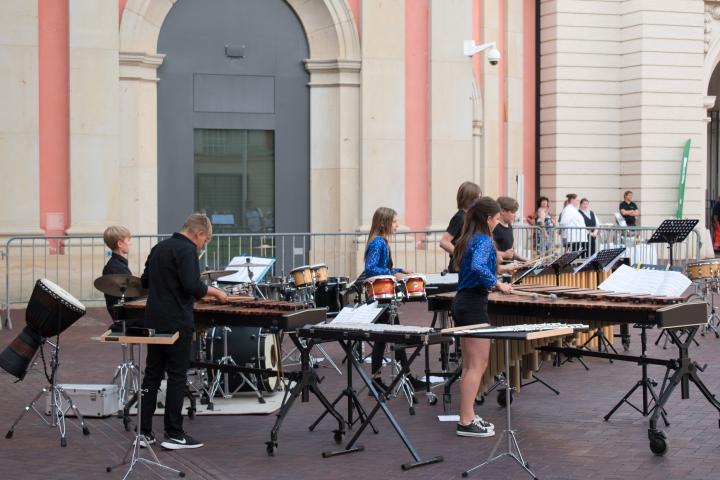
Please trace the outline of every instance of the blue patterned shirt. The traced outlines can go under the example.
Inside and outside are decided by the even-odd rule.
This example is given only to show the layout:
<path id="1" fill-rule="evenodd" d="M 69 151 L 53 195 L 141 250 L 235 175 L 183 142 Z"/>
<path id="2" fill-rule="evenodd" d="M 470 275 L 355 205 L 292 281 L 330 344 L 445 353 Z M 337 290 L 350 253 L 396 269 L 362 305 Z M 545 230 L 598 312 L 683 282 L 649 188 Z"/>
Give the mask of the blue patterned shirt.
<path id="1" fill-rule="evenodd" d="M 458 291 L 471 288 L 480 287 L 487 289 L 491 289 L 496 283 L 496 251 L 492 240 L 490 237 L 480 233 L 475 233 L 469 240 L 463 255 L 460 267 L 458 287 Z"/>
<path id="2" fill-rule="evenodd" d="M 392 275 L 403 270 L 399 268 L 390 268 L 390 251 L 387 242 L 383 237 L 377 236 L 367 245 L 365 256 L 365 269 L 362 277 L 367 278 L 380 275 Z"/>

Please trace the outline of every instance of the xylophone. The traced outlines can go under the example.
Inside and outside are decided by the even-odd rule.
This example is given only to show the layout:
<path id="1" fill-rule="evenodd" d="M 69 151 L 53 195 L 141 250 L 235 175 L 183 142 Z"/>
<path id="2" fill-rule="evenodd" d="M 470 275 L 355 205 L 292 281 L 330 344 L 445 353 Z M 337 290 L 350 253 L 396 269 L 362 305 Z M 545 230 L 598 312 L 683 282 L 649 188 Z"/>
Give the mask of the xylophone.
<path id="1" fill-rule="evenodd" d="M 266 328 L 274 333 L 281 331 L 291 331 L 311 323 L 318 323 L 326 320 L 327 308 L 309 308 L 303 303 L 269 300 L 257 300 L 251 297 L 237 296 L 230 296 L 227 304 L 219 304 L 201 301 L 195 303 L 193 309 L 195 322 L 200 331 L 214 324 L 233 326 L 242 326 Z M 139 318 L 143 316 L 146 303 L 146 299 L 143 299 L 125 303 L 118 316 L 121 320 L 126 319 Z"/>

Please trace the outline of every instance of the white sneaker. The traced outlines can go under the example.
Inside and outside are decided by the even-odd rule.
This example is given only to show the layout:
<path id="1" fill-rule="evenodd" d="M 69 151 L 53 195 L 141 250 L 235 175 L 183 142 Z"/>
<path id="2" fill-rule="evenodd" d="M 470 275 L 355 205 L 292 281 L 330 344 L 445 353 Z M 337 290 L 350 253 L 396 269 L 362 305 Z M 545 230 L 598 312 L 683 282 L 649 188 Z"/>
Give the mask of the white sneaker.
<path id="1" fill-rule="evenodd" d="M 475 419 L 475 420 L 478 424 L 487 429 L 490 430 L 494 431 L 494 424 L 484 420 L 483 418 L 476 414 Z"/>

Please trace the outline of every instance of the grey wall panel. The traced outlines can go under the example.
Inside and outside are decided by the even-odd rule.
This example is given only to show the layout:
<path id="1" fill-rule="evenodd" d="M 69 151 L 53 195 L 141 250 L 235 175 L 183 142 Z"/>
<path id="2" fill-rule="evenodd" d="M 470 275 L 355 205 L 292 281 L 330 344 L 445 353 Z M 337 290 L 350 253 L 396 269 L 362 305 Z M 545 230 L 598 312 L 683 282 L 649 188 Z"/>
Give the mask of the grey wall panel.
<path id="1" fill-rule="evenodd" d="M 229 75 L 194 74 L 194 112 L 257 113 L 270 114 L 274 113 L 275 92 L 274 77 L 269 76 Z"/>
<path id="2" fill-rule="evenodd" d="M 302 62 L 310 56 L 307 41 L 301 24 L 293 12 L 283 0 L 178 0 L 170 11 L 162 27 L 157 50 L 167 56 L 158 71 L 158 227 L 161 232 L 176 231 L 194 207 L 194 183 L 193 128 L 199 128 L 275 130 L 275 228 L 277 232 L 308 231 L 309 225 L 309 79 Z M 225 55 L 225 45 L 245 45 L 244 58 L 230 58 Z M 274 96 L 270 102 L 268 80 L 254 81 L 250 78 L 272 79 Z M 199 77 L 206 83 L 197 93 L 194 79 Z"/>

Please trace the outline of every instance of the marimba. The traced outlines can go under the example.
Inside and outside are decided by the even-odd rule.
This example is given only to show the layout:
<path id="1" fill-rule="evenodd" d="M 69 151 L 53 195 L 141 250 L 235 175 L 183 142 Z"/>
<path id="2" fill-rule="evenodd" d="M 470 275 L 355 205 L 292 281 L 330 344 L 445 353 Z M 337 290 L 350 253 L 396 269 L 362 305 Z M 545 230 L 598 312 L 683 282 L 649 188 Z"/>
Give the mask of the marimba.
<path id="1" fill-rule="evenodd" d="M 666 320 L 672 316 L 681 322 L 682 315 L 674 316 L 664 310 L 687 299 L 682 297 L 658 297 L 647 295 L 634 295 L 573 287 L 521 286 L 514 287 L 521 293 L 505 294 L 494 292 L 489 295 L 488 311 L 493 324 L 497 326 L 554 322 L 568 324 L 584 323 L 589 325 L 591 332 L 575 332 L 575 345 L 584 345 L 594 330 L 611 331 L 614 324 L 640 324 L 648 326 L 658 326 L 661 318 Z M 538 368 L 540 358 L 536 348 L 553 344 L 560 346 L 562 339 L 540 340 L 545 344 L 516 342 L 511 353 L 512 386 L 519 388 L 521 378 L 530 378 Z M 483 388 L 492 383 L 494 376 L 503 371 L 503 352 L 498 351 L 500 346 L 492 345 L 489 364 L 483 379 Z M 445 293 L 428 297 L 429 310 L 437 312 L 449 312 L 455 293 Z M 537 293 L 538 297 L 531 297 L 527 293 Z"/>
<path id="2" fill-rule="evenodd" d="M 194 320 L 199 330 L 203 330 L 214 324 L 233 326 L 241 326 L 265 328 L 274 333 L 282 331 L 292 331 L 305 325 L 326 321 L 327 308 L 308 308 L 306 304 L 300 303 L 270 300 L 257 300 L 251 297 L 231 296 L 227 304 L 219 304 L 200 301 L 195 303 L 193 308 Z M 120 319 L 141 318 L 144 314 L 146 299 L 143 299 L 125 303 L 119 313 Z"/>

